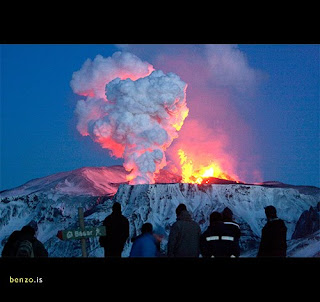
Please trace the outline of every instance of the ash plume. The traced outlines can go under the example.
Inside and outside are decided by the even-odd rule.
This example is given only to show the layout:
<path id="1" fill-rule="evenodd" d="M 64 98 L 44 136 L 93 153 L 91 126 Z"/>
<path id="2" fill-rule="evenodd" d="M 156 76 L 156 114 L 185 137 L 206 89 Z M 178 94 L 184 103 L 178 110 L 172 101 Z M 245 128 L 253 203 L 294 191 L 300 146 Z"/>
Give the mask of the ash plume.
<path id="1" fill-rule="evenodd" d="M 160 70 L 154 70 L 152 65 L 141 60 L 136 56 L 128 52 L 116 52 L 111 57 L 105 58 L 99 55 L 93 60 L 88 59 L 79 71 L 73 73 L 72 79 L 70 84 L 74 92 L 87 98 L 78 101 L 75 112 L 78 118 L 77 130 L 84 136 L 89 136 L 103 147 L 110 150 L 110 155 L 124 159 L 124 168 L 130 172 L 128 178 L 131 184 L 139 184 L 154 183 L 154 174 L 166 165 L 165 151 L 176 137 L 189 111 L 186 102 L 186 92 L 187 84 L 181 80 L 179 76 L 171 72 L 166 74 Z"/>

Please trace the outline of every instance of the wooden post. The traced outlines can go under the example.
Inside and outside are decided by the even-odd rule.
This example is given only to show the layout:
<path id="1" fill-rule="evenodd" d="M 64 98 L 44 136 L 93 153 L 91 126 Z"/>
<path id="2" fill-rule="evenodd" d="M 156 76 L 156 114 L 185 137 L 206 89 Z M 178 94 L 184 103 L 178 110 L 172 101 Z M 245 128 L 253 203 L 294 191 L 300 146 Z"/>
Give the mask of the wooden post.
<path id="1" fill-rule="evenodd" d="M 81 207 L 79 207 L 78 210 L 79 219 L 79 223 L 81 231 L 85 231 L 84 223 L 84 219 L 83 208 Z M 82 254 L 83 257 L 87 257 L 86 247 L 86 243 L 85 238 L 81 238 L 81 242 Z"/>

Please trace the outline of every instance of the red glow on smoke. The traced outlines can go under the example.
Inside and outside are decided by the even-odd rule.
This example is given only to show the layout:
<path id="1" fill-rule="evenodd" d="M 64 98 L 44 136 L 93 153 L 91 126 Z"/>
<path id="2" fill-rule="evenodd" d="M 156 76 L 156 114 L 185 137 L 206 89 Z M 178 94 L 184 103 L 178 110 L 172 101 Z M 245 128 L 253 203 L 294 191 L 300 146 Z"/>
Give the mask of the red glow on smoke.
<path id="1" fill-rule="evenodd" d="M 100 137 L 94 140 L 100 144 L 102 148 L 109 149 L 112 156 L 119 158 L 123 157 L 123 153 L 125 148 L 126 147 L 116 142 L 109 137 Z"/>
<path id="2" fill-rule="evenodd" d="M 181 130 L 179 137 L 168 150 L 168 153 L 173 161 L 175 167 L 179 172 L 182 177 L 182 182 L 197 183 L 201 183 L 201 177 L 213 177 L 230 180 L 239 181 L 239 177 L 236 172 L 237 170 L 237 162 L 227 151 L 229 143 L 229 138 L 221 133 L 213 135 L 212 131 L 203 124 L 195 120 L 187 120 Z M 173 172 L 174 172 L 174 169 L 169 169 Z"/>

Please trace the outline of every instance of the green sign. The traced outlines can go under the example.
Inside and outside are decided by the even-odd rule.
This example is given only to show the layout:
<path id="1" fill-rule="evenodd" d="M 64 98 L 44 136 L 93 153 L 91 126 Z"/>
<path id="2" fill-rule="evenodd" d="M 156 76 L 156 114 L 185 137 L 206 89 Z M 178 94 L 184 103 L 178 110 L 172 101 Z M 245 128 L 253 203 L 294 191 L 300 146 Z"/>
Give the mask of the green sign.
<path id="1" fill-rule="evenodd" d="M 62 237 L 61 239 L 63 240 L 80 239 L 92 237 L 102 236 L 106 236 L 106 229 L 104 226 L 101 226 L 97 227 L 87 227 L 83 230 L 79 229 L 71 230 L 63 230 L 61 233 Z"/>

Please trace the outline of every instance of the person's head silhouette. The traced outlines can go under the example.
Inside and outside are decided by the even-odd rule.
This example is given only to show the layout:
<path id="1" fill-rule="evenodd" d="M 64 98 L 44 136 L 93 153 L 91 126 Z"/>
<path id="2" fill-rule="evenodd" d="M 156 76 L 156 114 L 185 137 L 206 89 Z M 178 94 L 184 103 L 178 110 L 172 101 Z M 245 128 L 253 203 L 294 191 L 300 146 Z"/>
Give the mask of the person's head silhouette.
<path id="1" fill-rule="evenodd" d="M 275 207 L 271 205 L 270 205 L 266 207 L 265 208 L 265 212 L 267 219 L 277 218 L 277 212 Z"/>
<path id="2" fill-rule="evenodd" d="M 176 216 L 178 217 L 182 211 L 187 210 L 186 205 L 182 203 L 181 204 L 180 203 L 176 209 Z"/>

